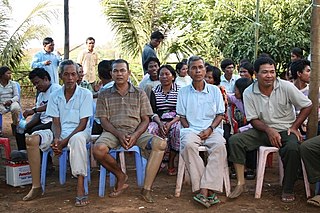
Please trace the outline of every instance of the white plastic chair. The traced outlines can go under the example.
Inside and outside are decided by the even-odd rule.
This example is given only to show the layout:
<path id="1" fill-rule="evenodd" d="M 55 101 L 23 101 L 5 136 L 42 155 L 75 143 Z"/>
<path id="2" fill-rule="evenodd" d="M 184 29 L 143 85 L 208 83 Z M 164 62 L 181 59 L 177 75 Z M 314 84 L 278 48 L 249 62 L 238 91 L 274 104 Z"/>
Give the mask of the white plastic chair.
<path id="1" fill-rule="evenodd" d="M 189 172 L 185 169 L 185 162 L 183 159 L 181 154 L 179 154 L 179 161 L 177 178 L 176 185 L 175 193 L 175 197 L 180 197 L 184 177 L 186 183 L 190 183 L 190 176 Z M 225 160 L 224 168 L 224 175 L 223 179 L 226 195 L 227 197 L 230 193 L 230 187 L 229 170 L 227 162 L 227 160 Z M 199 146 L 198 151 L 201 152 L 207 151 L 207 148 L 204 146 Z"/>
<path id="2" fill-rule="evenodd" d="M 258 154 L 257 159 L 258 157 L 257 166 L 257 172 L 256 185 L 255 198 L 261 198 L 262 189 L 264 176 L 266 163 L 268 154 L 271 153 L 278 152 L 279 150 L 278 148 L 274 147 L 260 146 L 258 150 Z M 306 194 L 307 198 L 311 196 L 310 192 L 310 188 L 305 169 L 303 162 L 301 160 L 303 172 L 305 188 L 306 190 Z M 280 155 L 278 155 L 279 157 L 278 161 L 279 163 L 279 177 L 280 185 L 282 185 L 283 175 L 284 177 L 284 171 L 282 161 Z"/>

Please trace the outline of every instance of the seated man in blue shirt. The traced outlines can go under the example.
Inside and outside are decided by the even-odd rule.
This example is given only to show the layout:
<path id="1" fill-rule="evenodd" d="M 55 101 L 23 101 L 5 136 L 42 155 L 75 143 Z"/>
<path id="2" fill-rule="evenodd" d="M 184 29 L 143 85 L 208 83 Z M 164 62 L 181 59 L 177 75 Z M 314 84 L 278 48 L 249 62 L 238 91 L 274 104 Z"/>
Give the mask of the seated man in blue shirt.
<path id="1" fill-rule="evenodd" d="M 186 167 L 190 174 L 193 192 L 200 192 L 193 199 L 208 208 L 213 205 L 219 202 L 215 192 L 223 192 L 223 178 L 224 170 L 227 165 L 227 154 L 225 144 L 225 140 L 223 137 L 223 129 L 219 126 L 222 120 L 225 109 L 224 103 L 221 92 L 218 87 L 206 83 L 204 79 L 206 73 L 205 62 L 201 57 L 195 56 L 191 56 L 188 62 L 188 73 L 193 80 L 191 84 L 180 89 L 178 96 L 176 112 L 180 117 L 181 124 L 183 127 L 180 131 L 180 149 L 182 157 L 186 163 Z M 208 150 L 208 161 L 206 166 L 199 155 L 198 146 L 206 146 Z"/>
<path id="2" fill-rule="evenodd" d="M 42 130 L 34 132 L 31 136 L 26 135 L 26 141 L 28 156 L 32 177 L 32 187 L 30 191 L 23 199 L 25 201 L 33 200 L 41 194 L 40 177 L 40 159 L 39 144 L 41 150 L 45 151 L 49 149 L 51 145 L 55 155 L 57 156 L 61 155 L 63 147 L 67 147 L 70 151 L 70 156 L 69 156 L 72 175 L 77 177 L 77 194 L 75 206 L 84 206 L 89 203 L 88 198 L 84 193 L 84 177 L 87 176 L 87 153 L 86 144 L 90 138 L 90 126 L 89 117 L 93 116 L 92 104 L 93 100 L 92 95 L 90 91 L 77 85 L 78 73 L 78 68 L 77 64 L 70 60 L 64 60 L 59 67 L 59 73 L 64 85 L 61 89 L 57 90 L 51 95 L 47 105 L 46 114 L 52 118 L 52 130 Z"/>

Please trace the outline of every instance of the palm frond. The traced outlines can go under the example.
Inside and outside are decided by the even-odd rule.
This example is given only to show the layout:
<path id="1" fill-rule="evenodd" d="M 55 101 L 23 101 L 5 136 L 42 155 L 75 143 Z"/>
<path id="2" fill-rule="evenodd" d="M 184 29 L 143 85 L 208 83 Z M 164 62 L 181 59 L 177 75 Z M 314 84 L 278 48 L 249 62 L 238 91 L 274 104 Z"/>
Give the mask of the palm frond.
<path id="1" fill-rule="evenodd" d="M 14 31 L 13 33 L 9 35 L 9 30 L 8 29 L 11 18 L 6 15 L 8 11 L 9 7 L 3 9 L 1 6 L 0 13 L 0 17 L 4 17 L 5 19 L 0 18 L 0 62 L 2 65 L 6 65 L 10 67 L 14 70 L 20 64 L 21 60 L 24 55 L 23 52 L 30 40 L 34 39 L 38 39 L 45 36 L 50 32 L 49 28 L 44 23 L 50 23 L 50 21 L 57 18 L 59 13 L 58 10 L 47 2 L 42 2 L 37 5 L 20 24 Z M 35 24 L 35 20 L 36 21 L 42 22 L 42 24 Z"/>

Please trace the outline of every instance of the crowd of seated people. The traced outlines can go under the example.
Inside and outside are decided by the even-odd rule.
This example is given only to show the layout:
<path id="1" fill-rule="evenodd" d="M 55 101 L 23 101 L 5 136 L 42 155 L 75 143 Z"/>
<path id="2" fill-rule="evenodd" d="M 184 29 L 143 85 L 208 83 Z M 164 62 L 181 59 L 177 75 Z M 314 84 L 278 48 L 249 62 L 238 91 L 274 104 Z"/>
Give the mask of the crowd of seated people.
<path id="1" fill-rule="evenodd" d="M 229 198 L 234 199 L 246 191 L 246 179 L 251 180 L 255 178 L 256 150 L 261 146 L 273 146 L 278 148 L 284 167 L 284 176 L 281 197 L 282 202 L 293 202 L 295 198 L 294 188 L 302 157 L 306 168 L 309 181 L 313 183 L 320 181 L 320 138 L 312 138 L 302 143 L 304 139 L 301 133 L 304 122 L 310 113 L 313 104 L 303 92 L 308 86 L 310 75 L 310 62 L 304 59 L 297 59 L 290 65 L 294 83 L 277 78 L 276 65 L 273 59 L 267 56 L 261 56 L 252 64 L 246 59 L 238 66 L 240 76 L 236 74 L 234 61 L 225 58 L 221 63 L 220 69 L 207 63 L 200 56 L 193 56 L 187 61 L 179 63 L 175 70 L 172 66 L 165 64 L 161 66 L 158 57 L 149 57 L 143 65 L 148 75 L 136 88 L 130 81 L 131 70 L 128 62 L 122 59 L 101 61 L 98 66 L 99 77 L 102 83 L 98 93 L 93 93 L 82 80 L 83 76 L 80 66 L 71 60 L 63 60 L 59 66 L 59 76 L 63 82 L 62 86 L 52 83 L 50 76 L 44 68 L 35 68 L 29 73 L 29 78 L 38 91 L 37 101 L 34 108 L 25 110 L 23 114 L 25 118 L 32 115 L 32 119 L 28 123 L 24 133 L 17 134 L 18 149 L 27 150 L 32 177 L 32 188 L 22 200 L 26 201 L 33 200 L 41 195 L 40 176 L 41 151 L 52 149 L 55 156 L 60 156 L 65 148 L 69 149 L 70 161 L 72 175 L 77 177 L 75 206 L 80 207 L 89 205 L 89 198 L 84 189 L 84 179 L 87 175 L 87 150 L 86 145 L 90 140 L 90 135 L 95 134 L 99 135 L 93 146 L 93 157 L 104 167 L 118 178 L 115 187 L 109 194 L 109 198 L 117 198 L 128 189 L 128 176 L 121 169 L 117 162 L 110 154 L 110 150 L 121 147 L 129 149 L 136 145 L 142 150 L 147 160 L 144 182 L 140 196 L 148 203 L 156 202 L 152 192 L 152 187 L 160 167 L 167 153 L 168 157 L 167 175 L 177 175 L 176 156 L 180 154 L 190 175 L 194 200 L 207 208 L 220 202 L 217 194 L 223 191 L 224 169 L 228 159 L 231 169 L 231 177 L 236 178 L 237 183 Z M 0 67 L 0 96 L 3 107 L 1 113 L 14 110 L 14 103 L 17 102 L 18 115 L 20 108 L 15 90 L 16 86 L 11 81 L 11 71 L 4 67 Z M 201 145 L 207 148 L 206 165 L 198 151 Z M 18 126 L 19 120 L 14 111 L 13 123 Z M 96 113 L 94 114 L 92 105 L 96 96 Z M 316 195 L 309 203 L 316 202 L 320 195 Z M 90 119 L 95 116 L 93 132 Z M 1 91 L 8 91 L 2 96 Z"/>

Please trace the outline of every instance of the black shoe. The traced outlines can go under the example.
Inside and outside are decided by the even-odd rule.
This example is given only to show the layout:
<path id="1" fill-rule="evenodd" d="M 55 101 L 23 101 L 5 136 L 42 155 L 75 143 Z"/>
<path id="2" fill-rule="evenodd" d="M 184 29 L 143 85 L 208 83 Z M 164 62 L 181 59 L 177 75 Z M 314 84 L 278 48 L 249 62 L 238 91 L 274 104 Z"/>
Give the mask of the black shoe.
<path id="1" fill-rule="evenodd" d="M 252 170 L 251 169 L 247 170 L 247 172 L 245 174 L 246 181 L 247 180 L 254 180 L 256 176 L 255 170 Z"/>
<path id="2" fill-rule="evenodd" d="M 234 167 L 232 166 L 230 170 L 230 179 L 237 179 L 237 177 Z"/>

